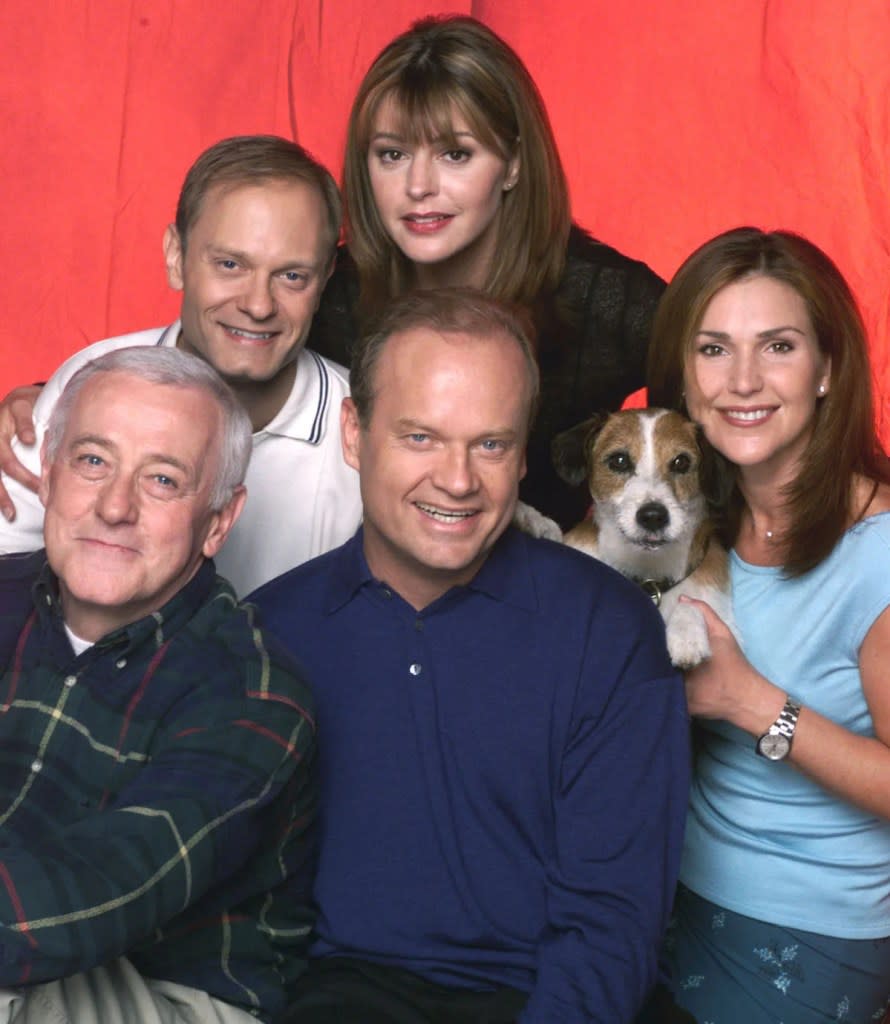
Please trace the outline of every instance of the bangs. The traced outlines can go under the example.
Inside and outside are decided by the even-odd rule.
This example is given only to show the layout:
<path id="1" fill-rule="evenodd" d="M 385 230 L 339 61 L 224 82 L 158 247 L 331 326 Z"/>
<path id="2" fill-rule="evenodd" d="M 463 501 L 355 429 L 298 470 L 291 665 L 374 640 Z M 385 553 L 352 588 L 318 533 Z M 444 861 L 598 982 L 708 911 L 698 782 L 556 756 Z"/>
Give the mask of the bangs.
<path id="1" fill-rule="evenodd" d="M 362 128 L 362 148 L 367 149 L 381 113 L 387 118 L 386 128 L 411 145 L 430 144 L 442 144 L 459 148 L 461 143 L 455 131 L 455 121 L 460 120 L 479 143 L 507 159 L 511 156 L 505 149 L 505 143 L 493 130 L 490 122 L 481 109 L 462 93 L 456 93 L 452 82 L 430 80 L 421 76 L 403 76 L 399 83 L 372 97 L 366 105 Z"/>

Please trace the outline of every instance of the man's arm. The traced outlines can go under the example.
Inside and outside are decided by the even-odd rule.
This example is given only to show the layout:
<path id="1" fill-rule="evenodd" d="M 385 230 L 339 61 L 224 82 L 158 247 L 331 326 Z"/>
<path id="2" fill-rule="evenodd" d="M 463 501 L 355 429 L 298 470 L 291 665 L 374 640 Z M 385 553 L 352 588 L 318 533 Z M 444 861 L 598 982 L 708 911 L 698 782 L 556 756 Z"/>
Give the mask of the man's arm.
<path id="1" fill-rule="evenodd" d="M 0 513 L 9 523 L 16 518 L 16 509 L 14 500 L 7 490 L 5 477 L 11 478 L 28 490 L 36 492 L 40 477 L 25 463 L 20 460 L 13 446 L 13 439 L 17 437 L 23 446 L 34 446 L 36 442 L 33 414 L 33 410 L 41 391 L 41 386 L 30 385 L 13 389 L 0 403 Z"/>
<path id="2" fill-rule="evenodd" d="M 670 912 L 679 865 L 690 777 L 689 726 L 681 678 L 671 669 L 664 648 L 663 630 L 654 612 L 639 617 L 630 608 L 627 615 L 609 616 L 606 630 L 591 622 L 590 639 L 576 700 L 571 732 L 565 743 L 559 789 L 555 799 L 556 854 L 549 882 L 549 927 L 540 940 L 537 985 L 520 1019 L 525 1024 L 543 1022 L 615 1024 L 632 1021 L 656 980 L 658 952 Z M 590 698 L 606 672 L 615 679 L 605 707 Z"/>
<path id="3" fill-rule="evenodd" d="M 26 847 L 14 841 L 0 847 L 0 987 L 42 982 L 82 971 L 122 955 L 212 890 L 206 916 L 212 920 L 258 890 L 253 873 L 254 858 L 264 851 L 276 874 L 268 888 L 282 884 L 291 870 L 305 861 L 306 834 L 314 807 L 314 780 L 309 771 L 314 749 L 314 728 L 310 714 L 291 698 L 274 695 L 295 693 L 293 684 L 278 688 L 274 668 L 268 696 L 237 699 L 216 697 L 212 684 L 195 692 L 165 731 L 165 740 L 133 782 L 105 809 L 99 808 L 69 827 L 48 830 L 46 840 Z"/>

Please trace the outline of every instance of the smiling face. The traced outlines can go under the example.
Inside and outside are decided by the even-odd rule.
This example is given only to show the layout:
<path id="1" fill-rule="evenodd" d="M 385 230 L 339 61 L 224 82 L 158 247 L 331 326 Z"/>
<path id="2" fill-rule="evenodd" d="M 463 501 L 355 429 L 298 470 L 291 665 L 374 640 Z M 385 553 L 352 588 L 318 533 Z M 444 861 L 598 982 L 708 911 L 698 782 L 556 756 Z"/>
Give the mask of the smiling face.
<path id="1" fill-rule="evenodd" d="M 106 372 L 89 379 L 74 402 L 58 452 L 52 461 L 44 460 L 39 496 L 46 509 L 44 531 L 48 561 L 59 579 L 65 621 L 76 635 L 92 641 L 163 606 L 194 575 L 204 558 L 216 555 L 243 505 L 243 487 L 223 510 L 213 513 L 208 505 L 218 466 L 221 414 L 215 401 L 202 390 L 156 384 L 124 372 Z"/>
<path id="2" fill-rule="evenodd" d="M 423 287 L 466 285 L 484 286 L 496 249 L 503 194 L 515 183 L 519 169 L 517 158 L 508 161 L 478 140 L 456 109 L 452 116 L 452 134 L 449 138 L 421 141 L 407 138 L 393 99 L 383 101 L 373 123 L 367 159 L 371 186 L 380 218 L 388 235 L 414 267 L 416 285 Z"/>
<path id="3" fill-rule="evenodd" d="M 259 400 L 265 395 L 271 399 L 262 410 L 267 420 L 279 410 L 291 387 L 293 363 L 305 341 L 331 269 L 331 244 L 323 199 L 315 188 L 302 182 L 272 181 L 256 185 L 216 186 L 204 198 L 199 215 L 189 231 L 185 252 L 175 227 L 167 228 L 165 251 L 170 286 L 182 291 L 182 333 L 180 347 L 207 360 L 242 397 L 245 390 Z M 256 410 L 249 408 L 257 428 Z"/>
<path id="4" fill-rule="evenodd" d="M 709 442 L 729 460 L 739 466 L 743 476 L 754 474 L 770 482 L 785 483 L 793 479 L 801 456 L 810 439 L 821 388 L 827 393 L 831 365 L 821 352 L 804 300 L 795 289 L 779 280 L 759 274 L 733 283 L 717 292 L 706 309 L 688 356 L 684 375 L 687 407 L 691 418 L 700 423 Z"/>
<path id="5" fill-rule="evenodd" d="M 525 465 L 524 451 L 529 419 L 530 387 L 525 359 L 516 341 L 501 333 L 477 338 L 417 328 L 391 336 L 381 351 L 374 372 L 374 399 L 367 429 L 361 429 L 352 400 L 345 400 L 341 422 L 345 460 L 359 471 L 364 509 L 365 556 L 374 575 L 388 583 L 415 608 L 423 608 L 453 586 L 468 582 L 480 568 L 492 546 L 511 522 Z"/>

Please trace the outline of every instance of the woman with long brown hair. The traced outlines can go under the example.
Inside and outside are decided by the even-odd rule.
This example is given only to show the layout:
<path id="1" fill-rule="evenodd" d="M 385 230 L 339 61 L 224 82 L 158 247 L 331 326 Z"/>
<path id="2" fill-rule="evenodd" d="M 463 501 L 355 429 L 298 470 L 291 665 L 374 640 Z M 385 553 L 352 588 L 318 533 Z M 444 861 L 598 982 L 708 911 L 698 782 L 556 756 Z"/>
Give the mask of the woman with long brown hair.
<path id="1" fill-rule="evenodd" d="M 819 248 L 794 233 L 743 228 L 721 234 L 694 252 L 676 273 L 657 310 L 650 353 L 650 402 L 683 409 L 698 423 L 716 458 L 709 491 L 731 559 L 732 590 L 738 640 L 704 604 L 714 656 L 687 675 L 687 697 L 700 733 L 671 951 L 678 1002 L 698 1018 L 720 1024 L 879 1020 L 890 998 L 890 693 L 886 680 L 890 639 L 890 468 L 875 434 L 865 331 L 853 297 L 838 269 Z"/>
<path id="2" fill-rule="evenodd" d="M 412 288 L 465 285 L 531 308 L 537 327 L 543 401 L 530 440 L 523 498 L 568 527 L 581 519 L 589 499 L 585 489 L 572 489 L 557 477 L 550 460 L 551 437 L 601 409 L 613 409 L 642 384 L 650 325 L 664 283 L 644 265 L 595 240 L 571 223 L 567 184 L 547 114 L 535 84 L 517 54 L 489 28 L 469 16 L 424 18 L 391 42 L 374 61 L 359 88 L 349 120 L 344 171 L 347 246 L 326 292 L 308 343 L 323 354 L 347 364 L 360 326 L 374 319 L 392 297 Z"/>

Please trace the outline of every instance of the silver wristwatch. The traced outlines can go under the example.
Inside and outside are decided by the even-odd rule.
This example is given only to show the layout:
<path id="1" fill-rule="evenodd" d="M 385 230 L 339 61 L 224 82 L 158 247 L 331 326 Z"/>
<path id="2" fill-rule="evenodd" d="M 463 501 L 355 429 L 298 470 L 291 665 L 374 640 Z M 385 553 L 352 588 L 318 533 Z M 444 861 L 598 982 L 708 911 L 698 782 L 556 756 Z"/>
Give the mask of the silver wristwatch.
<path id="1" fill-rule="evenodd" d="M 801 708 L 788 697 L 786 702 L 776 721 L 770 726 L 769 730 L 758 738 L 756 746 L 757 754 L 773 761 L 779 761 L 785 759 L 790 751 L 794 734 Z"/>

